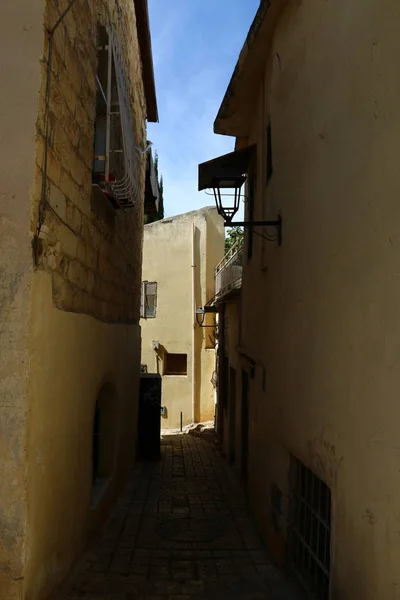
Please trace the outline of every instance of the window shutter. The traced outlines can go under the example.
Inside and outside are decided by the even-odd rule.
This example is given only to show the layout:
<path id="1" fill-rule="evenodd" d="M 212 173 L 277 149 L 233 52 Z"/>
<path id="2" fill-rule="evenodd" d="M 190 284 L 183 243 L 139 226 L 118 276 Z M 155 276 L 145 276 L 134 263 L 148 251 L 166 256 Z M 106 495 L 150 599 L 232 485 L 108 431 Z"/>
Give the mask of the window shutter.
<path id="1" fill-rule="evenodd" d="M 140 312 L 140 316 L 141 318 L 145 318 L 145 300 L 146 286 L 146 282 L 142 282 L 141 289 L 141 293 Z"/>
<path id="2" fill-rule="evenodd" d="M 157 296 L 157 282 L 145 282 L 145 314 L 146 318 L 155 318 L 156 314 Z"/>
<path id="3" fill-rule="evenodd" d="M 157 295 L 157 283 L 155 282 L 147 282 L 146 287 L 146 295 L 152 295 L 156 297 Z"/>

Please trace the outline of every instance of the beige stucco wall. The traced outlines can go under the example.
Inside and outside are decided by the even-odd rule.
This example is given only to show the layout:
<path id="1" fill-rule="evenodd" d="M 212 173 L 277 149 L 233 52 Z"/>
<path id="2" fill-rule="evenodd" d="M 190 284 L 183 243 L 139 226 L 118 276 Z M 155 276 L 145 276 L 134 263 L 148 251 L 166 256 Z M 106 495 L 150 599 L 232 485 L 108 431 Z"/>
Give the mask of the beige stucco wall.
<path id="1" fill-rule="evenodd" d="M 0 68 L 8 91 L 0 97 L 0 130 L 3 143 L 0 203 L 0 432 L 0 597 L 9 600 L 47 600 L 76 562 L 112 504 L 134 460 L 140 348 L 139 312 L 143 223 L 143 199 L 134 210 L 112 214 L 106 202 L 98 204 L 91 198 L 91 170 L 96 83 L 96 30 L 98 21 L 103 25 L 112 25 L 124 48 L 133 116 L 135 141 L 141 149 L 146 143 L 145 117 L 146 111 L 133 2 L 111 7 L 108 2 L 78 0 L 60 25 L 54 37 L 49 113 L 50 120 L 47 171 L 46 208 L 43 226 L 33 254 L 32 241 L 37 231 L 43 171 L 47 41 L 45 29 L 53 26 L 67 3 L 16 1 L 1 10 L 0 38 L 3 49 Z M 113 392 L 115 427 L 114 468 L 101 495 L 92 503 L 92 436 L 95 405 L 98 394 L 106 383 Z M 144 158 L 137 175 L 143 193 Z"/>
<path id="2" fill-rule="evenodd" d="M 0 597 L 9 600 L 20 599 L 22 594 L 25 556 L 26 514 L 26 416 L 28 412 L 27 385 L 29 363 L 27 341 L 31 276 L 31 251 L 29 234 L 30 214 L 30 193 L 34 178 L 34 165 L 35 124 L 40 80 L 40 65 L 39 60 L 43 46 L 42 18 L 43 1 L 33 0 L 29 3 L 17 0 L 9 4 L 4 2 L 0 8 L 0 37 L 2 48 L 0 67 L 3 80 L 3 92 L 0 96 L 0 131 L 3 142 L 1 152 L 0 223 L 0 476 L 1 484 L 0 505 Z"/>
<path id="3" fill-rule="evenodd" d="M 256 239 L 253 260 L 244 270 L 242 343 L 257 363 L 254 381 L 250 381 L 250 462 L 249 497 L 259 526 L 278 559 L 282 558 L 285 533 L 284 517 L 279 536 L 274 533 L 270 519 L 270 485 L 275 482 L 284 492 L 287 515 L 289 456 L 293 453 L 329 485 L 332 491 L 332 599 L 370 600 L 399 598 L 400 539 L 398 533 L 400 498 L 398 436 L 400 375 L 398 307 L 400 303 L 399 268 L 400 259 L 398 158 L 400 153 L 400 86 L 396 58 L 400 52 L 398 28 L 400 5 L 393 0 L 360 0 L 317 3 L 307 0 L 289 2 L 276 31 L 250 139 L 259 143 L 256 218 L 274 218 L 281 209 L 284 224 L 282 247 Z M 265 127 L 271 115 L 274 174 L 266 188 Z M 266 368 L 266 392 L 262 391 L 262 371 Z"/>
<path id="4" fill-rule="evenodd" d="M 215 351 L 206 347 L 206 337 L 212 333 L 213 329 L 202 329 L 195 325 L 194 308 L 204 304 L 214 296 L 214 268 L 222 257 L 224 244 L 224 231 L 222 219 L 217 215 L 215 208 L 207 208 L 163 220 L 145 226 L 143 256 L 143 280 L 157 283 L 157 312 L 155 318 L 141 319 L 142 333 L 142 364 L 146 364 L 149 372 L 160 372 L 163 376 L 162 385 L 162 404 L 167 407 L 167 415 L 162 418 L 162 428 L 179 428 L 181 411 L 184 424 L 193 422 L 193 393 L 195 397 L 195 421 L 212 419 L 214 411 L 214 391 L 211 380 L 215 364 Z M 187 376 L 163 375 L 163 360 L 165 352 L 187 354 Z M 152 347 L 153 339 L 160 343 L 160 349 L 157 354 Z M 195 361 L 193 370 L 193 333 L 195 348 Z M 193 247 L 195 261 L 192 267 Z M 193 371 L 195 382 L 193 386 Z"/>
<path id="5" fill-rule="evenodd" d="M 55 583 L 62 581 L 67 568 L 73 564 L 86 545 L 91 530 L 101 522 L 126 475 L 132 468 L 135 452 L 137 408 L 138 365 L 140 358 L 140 326 L 114 325 L 103 323 L 91 317 L 58 310 L 52 304 L 50 276 L 38 271 L 33 282 L 30 395 L 32 399 L 29 426 L 29 493 L 28 512 L 29 534 L 26 586 L 32 599 L 47 597 Z M 93 419 L 95 404 L 100 391 L 105 384 L 110 384 L 115 391 L 114 410 L 117 416 L 116 427 L 117 436 L 114 452 L 114 473 L 97 504 L 92 506 L 92 466 L 91 462 Z"/>

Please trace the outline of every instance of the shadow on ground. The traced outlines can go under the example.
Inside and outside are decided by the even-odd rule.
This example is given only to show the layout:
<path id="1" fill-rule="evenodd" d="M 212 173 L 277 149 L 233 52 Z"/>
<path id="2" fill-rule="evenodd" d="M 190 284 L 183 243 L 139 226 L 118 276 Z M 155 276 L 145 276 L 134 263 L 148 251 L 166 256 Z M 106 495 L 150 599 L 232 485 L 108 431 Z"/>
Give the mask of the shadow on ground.
<path id="1" fill-rule="evenodd" d="M 212 428 L 194 427 L 189 434 L 163 434 L 161 444 L 161 460 L 156 463 L 140 463 L 135 470 L 132 480 L 122 495 L 114 512 L 74 580 L 68 594 L 63 596 L 64 600 L 101 600 L 296 600 L 300 598 L 297 588 L 284 577 L 270 562 L 247 514 L 243 494 L 232 470 L 220 456 Z"/>

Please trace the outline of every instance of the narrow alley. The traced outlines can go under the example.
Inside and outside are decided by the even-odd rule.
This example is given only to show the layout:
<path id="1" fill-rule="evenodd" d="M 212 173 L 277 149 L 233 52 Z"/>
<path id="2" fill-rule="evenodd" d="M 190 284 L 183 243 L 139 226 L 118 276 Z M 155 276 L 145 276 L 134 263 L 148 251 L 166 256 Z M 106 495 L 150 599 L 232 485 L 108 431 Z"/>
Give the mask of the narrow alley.
<path id="1" fill-rule="evenodd" d="M 217 451 L 210 434 L 201 436 L 185 435 L 166 435 L 161 442 L 162 456 L 160 462 L 137 464 L 132 481 L 121 497 L 107 525 L 85 560 L 63 600 L 76 600 L 84 598 L 92 600 L 237 600 L 295 600 L 299 597 L 295 587 L 269 561 L 246 513 L 243 495 L 233 472 Z"/>

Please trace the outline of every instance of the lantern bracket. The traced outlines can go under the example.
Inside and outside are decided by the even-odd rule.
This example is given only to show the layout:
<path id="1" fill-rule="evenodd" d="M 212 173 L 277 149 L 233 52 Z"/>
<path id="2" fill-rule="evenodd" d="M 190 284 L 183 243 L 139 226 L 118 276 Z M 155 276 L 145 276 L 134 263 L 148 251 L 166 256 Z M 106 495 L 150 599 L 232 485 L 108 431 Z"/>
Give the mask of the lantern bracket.
<path id="1" fill-rule="evenodd" d="M 209 306 L 205 305 L 204 308 L 200 307 L 195 311 L 197 323 L 199 327 L 206 328 L 215 328 L 216 324 L 212 325 L 204 325 L 204 321 L 206 313 L 212 313 L 216 314 L 218 311 L 217 307 L 213 306 Z"/>
<path id="2" fill-rule="evenodd" d="M 277 220 L 255 221 L 247 221 L 225 222 L 223 227 L 242 227 L 245 229 L 249 229 L 255 227 L 274 227 L 277 232 L 277 237 L 278 245 L 281 246 L 282 242 L 282 218 L 279 213 Z M 270 237 L 262 236 L 269 241 L 273 241 Z"/>
<path id="3" fill-rule="evenodd" d="M 256 159 L 257 148 L 256 144 L 240 149 L 207 162 L 199 164 L 199 170 L 198 187 L 199 191 L 209 189 L 213 190 L 217 210 L 224 220 L 225 227 L 242 227 L 246 228 L 267 227 L 274 227 L 277 233 L 276 237 L 254 231 L 253 232 L 270 241 L 278 241 L 279 247 L 282 242 L 282 220 L 279 214 L 276 220 L 260 221 L 248 221 L 234 222 L 233 219 L 239 210 L 242 197 L 242 189 L 248 178 L 247 174 L 251 171 L 251 165 Z M 231 201 L 225 201 L 224 196 L 231 196 Z M 225 193 L 228 189 L 232 193 Z"/>

